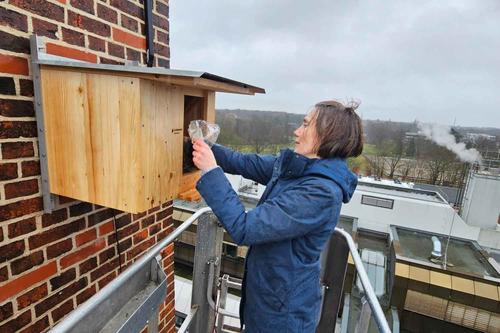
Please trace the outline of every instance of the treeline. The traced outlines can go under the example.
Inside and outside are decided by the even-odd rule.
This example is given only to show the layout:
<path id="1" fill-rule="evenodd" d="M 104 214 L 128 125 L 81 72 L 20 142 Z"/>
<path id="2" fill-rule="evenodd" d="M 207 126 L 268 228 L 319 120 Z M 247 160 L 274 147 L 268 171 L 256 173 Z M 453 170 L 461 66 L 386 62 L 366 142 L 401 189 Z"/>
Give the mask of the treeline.
<path id="1" fill-rule="evenodd" d="M 445 185 L 457 186 L 461 185 L 467 172 L 468 165 L 460 161 L 455 154 L 418 134 L 418 122 L 397 122 L 377 120 L 364 120 L 365 146 L 362 156 L 349 160 L 349 165 L 355 172 L 376 177 Z M 244 152 L 270 153 L 275 154 L 283 147 L 293 147 L 293 132 L 302 122 L 304 115 L 281 112 L 246 110 L 222 110 L 216 111 L 216 121 L 222 129 L 218 142 Z M 493 128 L 455 127 L 451 132 L 458 142 L 466 141 L 466 133 L 482 133 L 496 136 L 496 140 L 485 140 L 467 141 L 467 148 L 477 148 L 480 152 L 487 151 L 498 151 L 500 135 L 500 129 Z"/>

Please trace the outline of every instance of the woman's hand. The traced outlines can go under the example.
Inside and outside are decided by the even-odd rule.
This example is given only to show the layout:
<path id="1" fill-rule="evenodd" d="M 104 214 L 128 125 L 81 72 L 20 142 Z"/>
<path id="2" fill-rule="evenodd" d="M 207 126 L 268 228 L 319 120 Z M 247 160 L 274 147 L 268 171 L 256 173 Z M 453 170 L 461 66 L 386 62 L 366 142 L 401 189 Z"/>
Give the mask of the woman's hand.
<path id="1" fill-rule="evenodd" d="M 198 169 L 205 173 L 218 166 L 217 165 L 216 160 L 212 151 L 210 147 L 205 143 L 203 139 L 195 139 L 193 142 L 193 162 Z"/>

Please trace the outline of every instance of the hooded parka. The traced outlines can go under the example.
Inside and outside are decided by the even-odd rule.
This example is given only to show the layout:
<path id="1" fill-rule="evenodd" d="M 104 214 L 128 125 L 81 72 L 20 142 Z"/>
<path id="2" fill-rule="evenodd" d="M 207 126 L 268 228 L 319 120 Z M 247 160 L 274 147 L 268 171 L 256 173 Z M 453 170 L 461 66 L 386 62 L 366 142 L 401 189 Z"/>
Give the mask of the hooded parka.
<path id="1" fill-rule="evenodd" d="M 311 159 L 287 149 L 281 151 L 279 157 L 238 153 L 219 145 L 213 145 L 212 150 L 219 166 L 205 173 L 196 184 L 198 190 L 231 237 L 239 245 L 249 245 L 246 259 L 240 313 L 242 323 L 247 333 L 266 332 L 314 332 L 319 318 L 321 296 L 320 285 L 320 253 L 337 223 L 342 202 L 348 203 L 357 184 L 357 178 L 348 168 L 344 159 Z M 265 185 L 266 189 L 256 208 L 247 212 L 223 172 L 239 175 Z"/>

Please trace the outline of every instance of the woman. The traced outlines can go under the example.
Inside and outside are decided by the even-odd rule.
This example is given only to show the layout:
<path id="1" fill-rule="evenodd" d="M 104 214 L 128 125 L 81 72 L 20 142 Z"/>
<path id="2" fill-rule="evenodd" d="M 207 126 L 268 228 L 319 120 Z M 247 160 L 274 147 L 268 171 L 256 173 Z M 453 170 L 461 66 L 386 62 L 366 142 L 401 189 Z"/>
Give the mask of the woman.
<path id="1" fill-rule="evenodd" d="M 320 285 L 320 253 L 337 223 L 342 202 L 348 203 L 357 184 L 357 177 L 349 171 L 345 159 L 361 154 L 363 145 L 361 120 L 355 112 L 356 106 L 345 106 L 335 101 L 319 102 L 304 119 L 303 123 L 294 133 L 296 138 L 294 151 L 287 149 L 282 151 L 279 157 L 237 153 L 218 145 L 211 149 L 201 140 L 194 141 L 193 162 L 203 173 L 197 184 L 197 189 L 236 243 L 250 246 L 245 263 L 245 272 L 240 309 L 241 322 L 247 332 L 314 332 L 319 316 L 321 298 Z M 247 212 L 225 176 L 224 172 L 236 174 L 266 185 L 266 189 L 256 208 Z"/>

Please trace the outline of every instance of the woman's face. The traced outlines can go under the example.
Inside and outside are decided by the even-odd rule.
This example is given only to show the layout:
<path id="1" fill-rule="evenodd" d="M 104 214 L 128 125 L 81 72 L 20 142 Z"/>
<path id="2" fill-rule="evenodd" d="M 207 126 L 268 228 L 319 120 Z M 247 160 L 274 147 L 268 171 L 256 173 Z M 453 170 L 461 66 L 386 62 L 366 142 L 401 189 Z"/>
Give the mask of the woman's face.
<path id="1" fill-rule="evenodd" d="M 316 144 L 318 139 L 315 123 L 316 119 L 315 114 L 314 110 L 305 116 L 302 125 L 294 132 L 295 138 L 295 147 L 294 151 L 297 153 L 310 158 L 317 158 Z"/>

